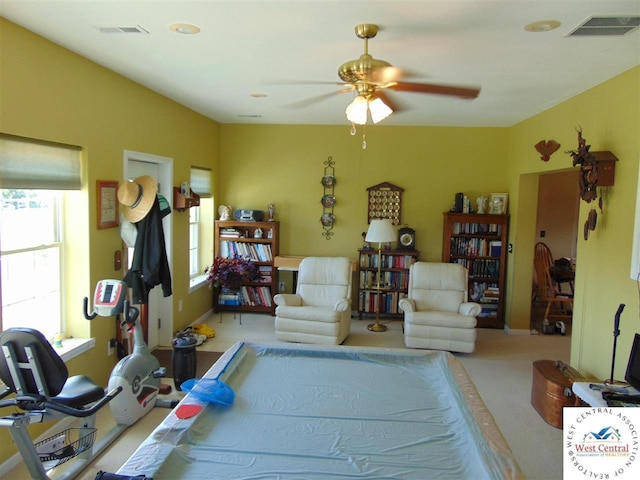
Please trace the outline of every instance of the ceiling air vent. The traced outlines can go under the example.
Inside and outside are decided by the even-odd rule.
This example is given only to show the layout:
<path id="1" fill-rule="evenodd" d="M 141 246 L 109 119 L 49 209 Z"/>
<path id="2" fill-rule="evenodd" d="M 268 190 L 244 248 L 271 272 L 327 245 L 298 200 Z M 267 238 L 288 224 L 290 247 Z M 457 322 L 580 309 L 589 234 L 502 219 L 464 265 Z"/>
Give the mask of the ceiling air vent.
<path id="1" fill-rule="evenodd" d="M 119 33 L 125 33 L 146 34 L 150 33 L 142 27 L 138 25 L 134 26 L 97 26 L 96 28 L 102 33 L 110 34 Z"/>
<path id="2" fill-rule="evenodd" d="M 628 17 L 593 17 L 588 20 L 571 32 L 568 36 L 622 36 L 638 28 L 640 24 L 640 16 L 630 16 Z"/>

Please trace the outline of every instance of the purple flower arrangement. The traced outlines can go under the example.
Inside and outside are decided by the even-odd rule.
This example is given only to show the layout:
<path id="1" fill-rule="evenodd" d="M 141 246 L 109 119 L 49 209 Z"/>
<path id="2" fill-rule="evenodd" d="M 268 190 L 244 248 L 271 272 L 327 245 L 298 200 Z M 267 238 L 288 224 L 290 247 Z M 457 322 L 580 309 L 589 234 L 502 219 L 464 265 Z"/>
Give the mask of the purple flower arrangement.
<path id="1" fill-rule="evenodd" d="M 258 282 L 261 276 L 258 266 L 254 262 L 242 257 L 236 256 L 232 258 L 226 258 L 216 257 L 212 265 L 205 268 L 205 272 L 207 275 L 207 280 L 212 286 L 219 287 L 233 291 L 239 290 L 244 283 Z"/>

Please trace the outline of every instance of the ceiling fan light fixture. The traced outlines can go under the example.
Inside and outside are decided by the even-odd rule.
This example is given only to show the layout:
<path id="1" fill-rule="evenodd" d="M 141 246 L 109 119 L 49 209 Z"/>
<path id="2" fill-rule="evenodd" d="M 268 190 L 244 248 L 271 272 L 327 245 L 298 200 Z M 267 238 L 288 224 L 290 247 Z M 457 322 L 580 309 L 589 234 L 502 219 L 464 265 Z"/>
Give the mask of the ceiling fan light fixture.
<path id="1" fill-rule="evenodd" d="M 364 96 L 358 95 L 347 107 L 345 111 L 348 120 L 353 124 L 362 125 L 366 125 L 367 118 L 368 100 Z"/>
<path id="2" fill-rule="evenodd" d="M 377 97 L 369 101 L 369 108 L 371 115 L 372 120 L 375 125 L 386 118 L 394 111 L 387 105 L 384 102 L 380 97 Z"/>

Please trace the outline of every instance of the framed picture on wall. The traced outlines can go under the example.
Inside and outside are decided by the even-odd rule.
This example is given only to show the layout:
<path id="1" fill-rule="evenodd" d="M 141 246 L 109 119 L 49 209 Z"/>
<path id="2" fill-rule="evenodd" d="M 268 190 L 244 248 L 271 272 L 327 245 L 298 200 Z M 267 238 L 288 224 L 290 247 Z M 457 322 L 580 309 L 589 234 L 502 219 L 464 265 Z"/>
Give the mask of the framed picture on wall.
<path id="1" fill-rule="evenodd" d="M 118 181 L 111 181 L 97 180 L 97 196 L 98 220 L 97 225 L 98 229 L 102 229 L 107 228 L 119 226 L 119 206 L 117 197 Z"/>
<path id="2" fill-rule="evenodd" d="M 506 214 L 508 205 L 508 193 L 491 193 L 490 196 L 489 209 L 489 213 L 494 214 Z"/>

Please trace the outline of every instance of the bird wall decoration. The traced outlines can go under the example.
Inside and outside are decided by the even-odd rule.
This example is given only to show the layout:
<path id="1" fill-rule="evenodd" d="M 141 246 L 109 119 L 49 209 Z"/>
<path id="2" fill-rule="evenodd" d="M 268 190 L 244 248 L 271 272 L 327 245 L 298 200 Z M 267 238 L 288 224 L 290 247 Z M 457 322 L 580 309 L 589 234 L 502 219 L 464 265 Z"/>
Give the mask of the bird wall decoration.
<path id="1" fill-rule="evenodd" d="M 535 149 L 541 154 L 541 160 L 547 162 L 545 161 L 549 161 L 551 155 L 557 151 L 561 145 L 554 140 L 544 141 L 546 140 L 542 140 L 535 145 Z"/>

